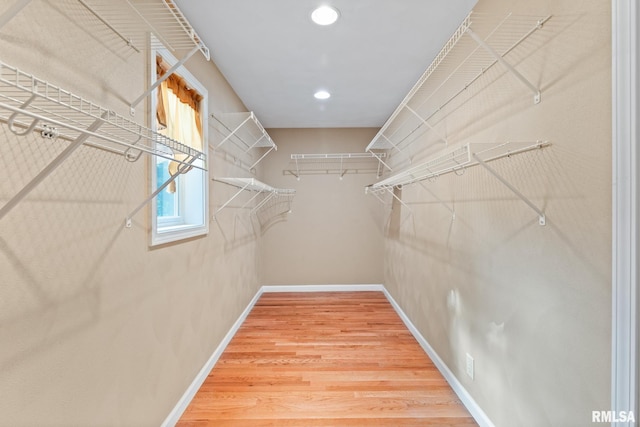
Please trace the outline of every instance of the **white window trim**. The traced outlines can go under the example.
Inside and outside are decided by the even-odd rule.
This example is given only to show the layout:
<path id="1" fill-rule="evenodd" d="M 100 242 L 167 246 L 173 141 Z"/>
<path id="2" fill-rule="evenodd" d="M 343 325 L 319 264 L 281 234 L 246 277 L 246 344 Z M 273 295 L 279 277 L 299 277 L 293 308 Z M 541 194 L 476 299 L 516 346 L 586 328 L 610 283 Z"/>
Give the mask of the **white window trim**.
<path id="1" fill-rule="evenodd" d="M 639 61 L 640 57 L 640 8 L 635 0 L 612 0 L 612 72 L 613 184 L 612 193 L 613 205 L 612 228 L 612 343 L 611 402 L 614 413 L 633 411 L 635 418 L 639 418 L 638 325 L 638 260 L 640 245 L 638 222 L 640 191 L 638 177 L 640 158 L 638 148 L 640 137 L 638 122 L 640 95 Z M 616 427 L 630 427 L 638 425 L 636 421 L 618 421 L 611 424 Z"/>
<path id="2" fill-rule="evenodd" d="M 150 239 L 150 246 L 156 246 L 204 235 L 208 234 L 209 230 L 208 210 L 209 206 L 209 175 L 208 171 L 202 171 L 203 179 L 202 183 L 203 187 L 202 201 L 203 205 L 203 213 L 202 224 L 185 224 L 169 225 L 158 229 L 157 206 L 157 197 L 153 198 L 150 205 L 151 226 Z M 204 97 L 201 106 L 201 113 L 203 136 L 203 151 L 208 148 L 208 90 L 182 65 L 175 71 L 182 77 L 196 90 Z M 160 55 L 168 64 L 173 65 L 179 61 L 166 49 L 150 49 L 151 56 L 150 61 L 150 82 L 156 82 L 156 55 Z M 157 106 L 157 89 L 150 95 L 150 127 L 157 132 L 157 124 L 155 113 Z M 157 158 L 150 155 L 150 193 L 157 189 L 156 162 Z M 153 45 L 158 44 L 154 41 Z"/>

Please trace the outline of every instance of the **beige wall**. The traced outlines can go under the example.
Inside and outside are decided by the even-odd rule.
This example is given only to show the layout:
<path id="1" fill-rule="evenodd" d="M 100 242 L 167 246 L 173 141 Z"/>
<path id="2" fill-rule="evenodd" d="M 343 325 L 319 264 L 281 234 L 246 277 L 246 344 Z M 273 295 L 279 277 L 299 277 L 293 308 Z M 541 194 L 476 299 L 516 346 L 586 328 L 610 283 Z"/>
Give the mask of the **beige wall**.
<path id="1" fill-rule="evenodd" d="M 376 174 L 345 174 L 342 180 L 335 174 L 304 174 L 299 181 L 291 174 L 283 174 L 283 170 L 296 169 L 291 162 L 291 154 L 322 153 L 362 153 L 375 134 L 377 129 L 272 129 L 268 131 L 278 146 L 278 151 L 267 158 L 264 165 L 264 181 L 276 187 L 296 189 L 296 195 L 292 212 L 285 221 L 277 223 L 263 234 L 261 249 L 261 278 L 264 284 L 275 285 L 320 284 L 382 284 L 383 237 L 380 222 L 382 213 L 378 202 L 373 197 L 365 195 L 364 187 L 376 181 Z M 323 166 L 313 165 L 301 165 L 302 170 L 319 169 Z M 332 170 L 337 166 L 334 162 L 324 166 Z M 358 164 L 354 170 L 365 165 Z"/>
<path id="2" fill-rule="evenodd" d="M 473 142 L 548 140 L 552 147 L 495 161 L 489 164 L 547 213 L 547 226 L 538 226 L 536 214 L 478 165 L 462 175 L 449 174 L 424 184 L 456 211 L 456 220 L 434 197 L 415 185 L 403 188 L 402 199 L 412 207 L 413 215 L 396 205 L 389 221 L 385 245 L 385 285 L 438 353 L 497 426 L 583 426 L 591 424 L 591 410 L 608 410 L 610 398 L 611 250 L 611 96 L 610 1 L 531 1 L 480 0 L 476 11 L 550 15 L 554 18 L 509 56 L 521 72 L 542 88 L 542 104 L 533 105 L 531 93 L 512 76 L 492 73 L 469 89 L 474 93 L 439 126 L 453 144 Z M 475 358 L 475 381 L 465 375 L 465 353 Z"/>
<path id="3" fill-rule="evenodd" d="M 495 162 L 491 165 L 547 212 L 547 227 L 538 227 L 535 214 L 481 168 L 471 168 L 462 176 L 448 175 L 427 186 L 457 211 L 453 222 L 448 211 L 417 186 L 406 187 L 401 197 L 412 206 L 413 215 L 396 207 L 391 216 L 375 198 L 364 195 L 363 187 L 376 179 L 373 175 L 305 176 L 299 181 L 282 174 L 291 153 L 362 151 L 376 131 L 371 129 L 331 129 L 269 130 L 280 150 L 265 159 L 259 178 L 274 186 L 297 189 L 292 215 L 261 233 L 254 230 L 248 212 L 231 208 L 221 212 L 207 237 L 149 250 L 144 210 L 134 218 L 134 229 L 123 229 L 124 216 L 148 195 L 146 162 L 131 164 L 114 155 L 83 147 L 0 223 L 0 425 L 158 425 L 166 416 L 261 284 L 383 283 L 497 426 L 580 426 L 590 424 L 591 411 L 609 408 L 611 192 L 610 57 L 610 4 L 605 0 L 481 1 L 476 9 L 555 15 L 541 33 L 516 52 L 518 68 L 543 88 L 543 102 L 535 107 L 527 90 L 510 76 L 492 75 L 499 80 L 493 85 L 479 85 L 478 94 L 446 120 L 451 143 L 503 140 L 546 139 L 552 147 Z M 32 3 L 0 30 L 1 59 L 127 115 L 129 101 L 144 90 L 145 56 L 134 53 L 97 23 L 77 25 L 74 20 L 87 14 L 74 0 Z M 35 135 L 17 138 L 0 125 L 0 202 L 4 203 L 62 148 L 65 143 L 43 141 Z M 215 67 L 197 55 L 186 65 L 210 90 L 210 112 L 243 111 L 244 107 Z M 221 155 L 212 155 L 212 176 L 250 176 Z M 235 191 L 218 183 L 210 183 L 210 206 L 212 210 Z M 464 356 L 468 351 L 476 360 L 476 377 L 473 382 L 464 376 Z M 211 129 L 213 142 L 221 135 Z"/>
<path id="4" fill-rule="evenodd" d="M 0 426 L 91 426 L 157 426 L 163 421 L 259 288 L 257 235 L 241 232 L 226 242 L 213 222 L 209 236 L 149 250 L 146 209 L 135 215 L 133 229 L 123 229 L 124 217 L 148 195 L 146 158 L 132 164 L 115 155 L 84 146 L 0 222 Z M 0 30 L 1 60 L 128 116 L 128 103 L 144 91 L 146 55 L 133 52 L 75 1 L 56 2 L 34 1 Z M 35 134 L 16 138 L 3 123 L 0 127 L 0 201 L 2 205 L 65 146 L 64 142 L 45 141 Z M 210 90 L 209 112 L 241 111 L 245 108 L 215 67 L 197 53 L 186 66 Z M 218 155 L 212 157 L 212 170 L 227 175 L 246 174 Z M 210 205 L 214 209 L 229 190 L 212 183 L 210 189 Z M 231 227 L 228 215 L 218 217 L 222 227 Z M 210 128 L 211 142 L 220 141 L 220 134 Z M 144 120 L 144 107 L 138 107 L 136 120 Z M 14 3 L 8 0 L 0 5 L 0 14 Z"/>

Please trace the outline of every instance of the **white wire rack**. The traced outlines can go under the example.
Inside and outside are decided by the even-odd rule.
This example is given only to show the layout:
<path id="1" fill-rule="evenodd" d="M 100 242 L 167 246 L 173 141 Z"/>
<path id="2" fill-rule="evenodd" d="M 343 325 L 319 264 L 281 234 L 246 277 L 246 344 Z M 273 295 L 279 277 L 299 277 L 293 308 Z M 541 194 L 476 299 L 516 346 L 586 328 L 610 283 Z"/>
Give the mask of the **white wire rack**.
<path id="1" fill-rule="evenodd" d="M 453 172 L 459 175 L 463 174 L 467 168 L 477 165 L 481 165 L 522 200 L 538 214 L 540 225 L 545 225 L 546 221 L 545 214 L 517 189 L 490 167 L 486 163 L 502 158 L 532 150 L 546 147 L 551 144 L 542 141 L 530 142 L 515 142 L 511 141 L 502 143 L 470 143 L 454 149 L 449 150 L 425 162 L 402 171 L 365 188 L 365 192 L 374 195 L 379 198 L 381 194 L 388 192 L 401 204 L 410 209 L 405 203 L 394 194 L 393 190 L 403 186 L 421 182 L 427 180 L 434 180 L 442 175 Z M 454 211 L 448 207 L 454 215 Z"/>
<path id="2" fill-rule="evenodd" d="M 78 148 L 84 144 L 122 155 L 129 161 L 137 161 L 143 152 L 181 163 L 184 168 L 192 167 L 207 170 L 206 154 L 155 132 L 75 94 L 4 63 L 0 62 L 0 121 L 6 123 L 10 131 L 17 135 L 24 135 L 37 131 L 43 138 L 67 140 L 71 142 L 63 152 L 57 157 L 13 198 L 0 209 L 0 219 L 16 205 L 34 188 L 62 163 Z M 182 154 L 186 156 L 185 160 L 174 160 L 174 154 Z"/>
<path id="3" fill-rule="evenodd" d="M 254 149 L 262 148 L 267 149 L 258 159 L 251 163 L 248 169 L 251 170 L 273 150 L 277 150 L 277 146 L 266 131 L 253 112 L 238 112 L 234 113 L 225 113 L 218 115 L 211 114 L 210 116 L 221 126 L 217 129 L 225 136 L 213 149 L 218 149 L 228 143 L 232 145 L 245 156 L 249 156 Z"/>
<path id="4" fill-rule="evenodd" d="M 290 175 L 294 176 L 299 180 L 302 175 L 333 174 L 337 175 L 341 178 L 347 174 L 371 174 L 375 173 L 377 177 L 380 177 L 385 169 L 391 171 L 391 168 L 383 161 L 387 154 L 383 153 L 368 152 L 370 153 L 333 153 L 321 154 L 317 153 L 303 154 L 291 154 L 291 168 L 283 170 L 283 175 Z"/>
<path id="5" fill-rule="evenodd" d="M 199 51 L 209 61 L 210 52 L 173 0 L 77 0 L 79 4 L 89 11 L 103 25 L 109 29 L 126 44 L 139 53 L 145 47 L 168 49 L 173 52 L 186 52 L 177 63 L 135 100 L 131 104 L 131 115 L 135 114 L 135 107 L 144 99 L 151 94 L 156 87 L 180 67 L 194 54 Z M 34 0 L 16 0 L 0 17 L 0 29 L 25 7 Z"/>
<path id="6" fill-rule="evenodd" d="M 248 208 L 255 201 L 255 205 L 251 209 L 251 214 L 255 215 L 261 225 L 264 226 L 279 216 L 289 213 L 291 210 L 292 202 L 296 192 L 292 189 L 282 189 L 272 187 L 253 178 L 241 178 L 217 177 L 212 180 L 219 182 L 238 188 L 238 191 L 235 193 L 215 211 L 214 217 L 224 209 L 226 208 L 245 191 L 255 193 L 239 206 L 240 209 Z"/>
<path id="7" fill-rule="evenodd" d="M 461 24 L 420 78 L 369 144 L 366 149 L 396 150 L 406 155 L 406 148 L 427 132 L 431 132 L 433 139 L 448 142 L 442 130 L 438 128 L 438 124 L 453 108 L 453 101 L 468 90 L 471 85 L 499 63 L 532 93 L 534 103 L 540 102 L 541 97 L 540 90 L 507 61 L 509 54 L 522 45 L 524 41 L 541 28 L 551 17 L 522 16 L 510 14 L 504 17 L 500 17 L 472 12 Z"/>

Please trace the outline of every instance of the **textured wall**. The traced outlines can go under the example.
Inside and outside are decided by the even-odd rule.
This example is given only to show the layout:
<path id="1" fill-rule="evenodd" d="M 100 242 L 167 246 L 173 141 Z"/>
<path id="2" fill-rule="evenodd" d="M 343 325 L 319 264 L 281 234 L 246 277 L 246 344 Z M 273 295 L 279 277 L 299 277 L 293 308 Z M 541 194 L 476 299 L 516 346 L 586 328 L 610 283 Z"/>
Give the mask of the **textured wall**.
<path id="1" fill-rule="evenodd" d="M 257 234 L 236 232 L 227 242 L 213 222 L 208 236 L 150 250 L 148 246 L 147 209 L 135 215 L 133 229 L 123 229 L 124 217 L 148 196 L 147 159 L 129 164 L 122 157 L 84 146 L 0 222 L 0 426 L 89 426 L 93 425 L 156 426 L 162 422 L 258 289 Z M 147 55 L 135 53 L 75 1 L 33 1 L 0 31 L 1 60 L 128 116 L 128 103 L 144 91 Z M 63 141 L 45 141 L 35 134 L 16 138 L 3 123 L 0 127 L 0 203 L 4 203 L 67 144 Z M 209 112 L 241 111 L 245 108 L 216 68 L 197 54 L 187 62 L 187 68 L 209 89 Z M 230 175 L 245 174 L 221 155 L 212 155 L 212 169 Z M 210 205 L 214 209 L 230 190 L 210 184 Z M 233 227 L 229 217 L 219 217 L 221 227 Z M 210 128 L 210 142 L 220 141 L 220 134 Z M 144 104 L 138 108 L 136 119 L 145 121 Z M 0 5 L 0 14 L 14 3 L 8 0 Z"/>
<path id="2" fill-rule="evenodd" d="M 412 207 L 412 213 L 396 204 L 393 213 L 386 218 L 385 284 L 418 328 L 497 426 L 583 426 L 591 423 L 591 411 L 609 409 L 611 294 L 611 92 L 610 3 L 605 1 L 549 1 L 543 2 L 480 0 L 475 10 L 501 14 L 508 12 L 554 16 L 544 27 L 506 57 L 542 90 L 542 103 L 534 105 L 529 90 L 496 67 L 470 87 L 456 108 L 436 124 L 452 145 L 473 142 L 549 140 L 551 147 L 495 161 L 489 164 L 547 213 L 547 226 L 538 226 L 536 214 L 480 166 L 469 168 L 461 177 L 451 173 L 424 184 L 436 197 L 416 185 L 403 187 L 402 199 Z M 465 353 L 475 357 L 475 381 L 465 375 Z M 455 220 L 437 198 L 456 210 Z"/>
<path id="3" fill-rule="evenodd" d="M 261 248 L 261 276 L 264 284 L 349 284 L 382 283 L 383 235 L 379 225 L 382 214 L 378 200 L 364 194 L 364 187 L 376 181 L 376 173 L 346 173 L 341 181 L 337 173 L 304 174 L 299 181 L 291 174 L 283 174 L 283 170 L 295 169 L 295 165 L 291 163 L 291 154 L 314 153 L 361 153 L 375 134 L 376 129 L 271 129 L 270 133 L 278 145 L 278 152 L 266 159 L 264 169 L 264 181 L 277 187 L 292 188 L 297 191 L 292 212 L 285 221 L 275 224 L 264 235 Z M 332 161 L 322 164 L 301 164 L 301 170 L 322 169 L 333 170 L 340 165 Z M 352 172 L 365 170 L 367 164 L 345 165 Z"/>

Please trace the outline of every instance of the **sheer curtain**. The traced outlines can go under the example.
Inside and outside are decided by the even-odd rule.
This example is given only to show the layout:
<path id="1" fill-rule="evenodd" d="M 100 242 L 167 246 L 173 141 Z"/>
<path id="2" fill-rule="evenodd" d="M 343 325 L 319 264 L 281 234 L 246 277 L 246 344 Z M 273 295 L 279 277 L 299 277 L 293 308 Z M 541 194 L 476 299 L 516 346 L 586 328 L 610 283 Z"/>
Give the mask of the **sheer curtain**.
<path id="1" fill-rule="evenodd" d="M 173 74 L 161 83 L 158 92 L 157 121 L 163 128 L 160 132 L 166 136 L 199 151 L 203 151 L 202 130 L 202 123 L 200 115 L 200 102 L 203 98 L 194 90 L 189 88 L 180 76 Z M 187 160 L 187 155 L 174 153 L 174 159 L 178 161 L 173 161 L 169 163 L 168 169 L 171 176 L 176 176 L 182 164 L 178 162 Z M 158 77 L 163 76 L 167 69 L 163 66 L 161 57 L 157 57 L 156 61 Z M 175 180 L 167 188 L 168 192 L 175 193 L 176 189 Z M 183 173 L 189 172 L 187 168 Z"/>

